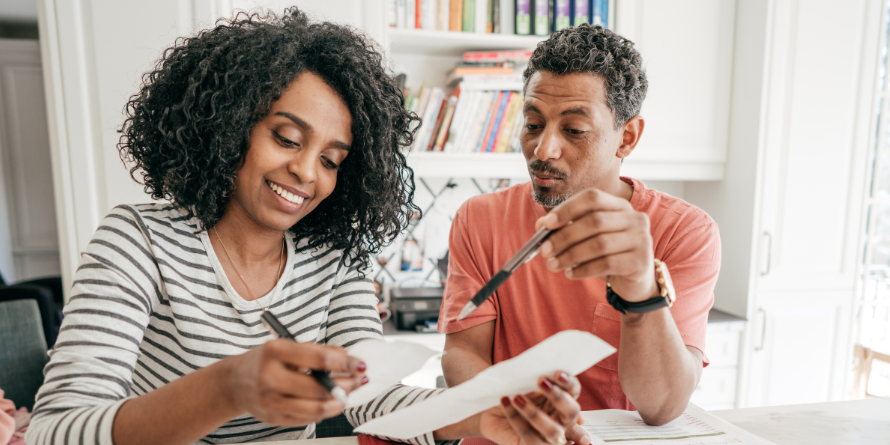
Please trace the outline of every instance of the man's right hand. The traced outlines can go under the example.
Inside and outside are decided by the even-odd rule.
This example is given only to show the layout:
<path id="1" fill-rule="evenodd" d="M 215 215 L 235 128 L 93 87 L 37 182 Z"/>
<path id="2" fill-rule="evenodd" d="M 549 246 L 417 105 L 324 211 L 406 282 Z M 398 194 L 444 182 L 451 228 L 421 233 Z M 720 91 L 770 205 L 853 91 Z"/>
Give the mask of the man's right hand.
<path id="1" fill-rule="evenodd" d="M 224 359 L 228 368 L 226 385 L 231 403 L 240 413 L 248 413 L 260 421 L 274 425 L 301 426 L 339 415 L 345 407 L 342 403 L 333 398 L 328 390 L 306 372 L 310 370 L 332 371 L 344 375 L 333 380 L 348 393 L 366 383 L 365 364 L 358 359 L 348 356 L 343 348 L 312 343 L 300 343 L 276 338 L 243 354 Z"/>

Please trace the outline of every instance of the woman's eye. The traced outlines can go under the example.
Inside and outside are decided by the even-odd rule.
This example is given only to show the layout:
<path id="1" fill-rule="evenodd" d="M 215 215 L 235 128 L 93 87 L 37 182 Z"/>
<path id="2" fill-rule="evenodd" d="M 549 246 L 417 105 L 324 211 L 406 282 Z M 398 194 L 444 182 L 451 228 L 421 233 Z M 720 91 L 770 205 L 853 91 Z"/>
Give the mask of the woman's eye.
<path id="1" fill-rule="evenodd" d="M 322 157 L 323 162 L 327 168 L 332 169 L 340 170 L 340 166 L 326 157 Z"/>
<path id="2" fill-rule="evenodd" d="M 273 136 L 277 139 L 279 143 L 286 147 L 295 147 L 300 145 L 298 143 L 284 137 L 274 131 L 272 131 Z"/>

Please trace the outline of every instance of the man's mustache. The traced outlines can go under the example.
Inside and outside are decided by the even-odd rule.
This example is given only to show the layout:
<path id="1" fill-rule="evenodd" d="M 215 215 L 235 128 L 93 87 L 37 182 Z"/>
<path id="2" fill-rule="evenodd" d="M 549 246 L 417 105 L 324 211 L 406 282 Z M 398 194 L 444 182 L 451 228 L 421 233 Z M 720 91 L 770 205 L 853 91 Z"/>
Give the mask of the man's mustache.
<path id="1" fill-rule="evenodd" d="M 540 160 L 536 160 L 529 164 L 529 168 L 532 173 L 538 173 L 546 175 L 555 177 L 559 179 L 566 179 L 569 175 L 557 169 L 550 164 Z"/>

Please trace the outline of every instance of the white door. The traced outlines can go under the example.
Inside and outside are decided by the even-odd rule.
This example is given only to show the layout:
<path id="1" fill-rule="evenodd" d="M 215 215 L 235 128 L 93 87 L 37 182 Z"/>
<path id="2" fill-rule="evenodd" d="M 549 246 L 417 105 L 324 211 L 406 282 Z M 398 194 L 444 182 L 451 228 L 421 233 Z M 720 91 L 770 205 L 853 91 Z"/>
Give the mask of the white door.
<path id="1" fill-rule="evenodd" d="M 850 362 L 848 355 L 849 347 L 850 315 L 853 300 L 851 291 L 808 291 L 791 293 L 761 293 L 757 294 L 758 308 L 752 324 L 753 351 L 744 370 L 750 375 L 748 388 L 742 396 L 742 406 L 762 406 L 824 402 L 832 400 L 841 400 L 844 392 L 843 383 L 846 364 Z"/>
<path id="2" fill-rule="evenodd" d="M 859 239 L 860 205 L 864 190 L 870 108 L 874 98 L 881 1 L 865 0 L 845 3 L 842 8 L 833 0 L 779 0 L 774 3 L 771 50 L 768 59 L 762 193 L 762 213 L 758 244 L 759 259 L 756 290 L 761 291 L 808 289 L 852 289 L 855 280 L 856 254 Z"/>

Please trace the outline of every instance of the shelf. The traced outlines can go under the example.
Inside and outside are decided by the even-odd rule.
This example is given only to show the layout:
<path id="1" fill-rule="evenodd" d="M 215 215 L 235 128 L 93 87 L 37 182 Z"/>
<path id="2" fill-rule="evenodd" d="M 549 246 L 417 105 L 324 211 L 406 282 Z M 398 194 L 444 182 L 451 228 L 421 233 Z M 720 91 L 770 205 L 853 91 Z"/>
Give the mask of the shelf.
<path id="1" fill-rule="evenodd" d="M 539 42 L 544 40 L 548 36 L 532 36 L 501 34 L 487 34 L 479 33 L 387 28 L 387 39 L 391 52 L 404 53 L 412 53 L 428 55 L 453 55 L 458 56 L 467 51 L 523 49 L 533 49 Z"/>
<path id="2" fill-rule="evenodd" d="M 416 177 L 475 178 L 528 178 L 527 162 L 521 153 L 510 153 L 490 154 L 480 153 L 464 154 L 442 153 L 410 153 L 407 157 L 408 164 L 414 171 Z M 621 174 L 645 181 L 717 181 L 723 179 L 724 163 L 671 162 L 667 161 L 635 161 L 628 159 L 621 168 Z"/>

